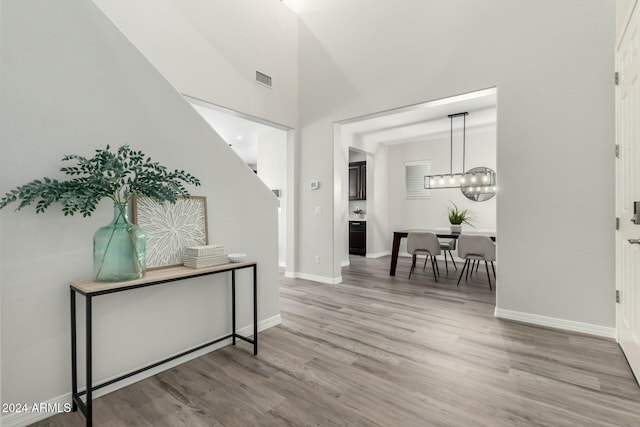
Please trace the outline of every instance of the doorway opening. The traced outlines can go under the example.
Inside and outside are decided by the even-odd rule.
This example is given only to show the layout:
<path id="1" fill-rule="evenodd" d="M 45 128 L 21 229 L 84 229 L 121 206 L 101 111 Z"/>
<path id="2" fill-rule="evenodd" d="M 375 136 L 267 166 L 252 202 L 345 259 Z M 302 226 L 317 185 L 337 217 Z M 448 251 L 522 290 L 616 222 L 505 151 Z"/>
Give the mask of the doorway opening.
<path id="1" fill-rule="evenodd" d="M 342 190 L 335 195 L 335 234 L 334 245 L 336 277 L 341 275 L 340 269 L 350 263 L 350 222 L 361 208 L 367 213 L 361 219 L 366 222 L 366 257 L 375 258 L 391 255 L 394 231 L 413 229 L 449 229 L 448 208 L 452 202 L 472 212 L 475 218 L 473 231 L 496 234 L 496 197 L 481 202 L 468 198 L 459 188 L 431 189 L 418 196 L 408 189 L 407 169 L 417 164 L 428 168 L 432 174 L 446 174 L 479 167 L 491 168 L 499 178 L 496 153 L 497 137 L 497 87 L 347 119 L 334 123 L 334 180 Z M 366 163 L 366 200 L 356 201 L 351 197 L 353 180 L 350 164 L 354 154 L 361 156 Z M 463 144 L 461 125 L 453 127 L 449 115 L 466 112 L 465 135 L 466 139 Z M 404 239 L 399 250 L 400 256 L 408 256 Z"/>
<path id="2" fill-rule="evenodd" d="M 293 235 L 292 217 L 293 207 L 293 188 L 290 157 L 289 152 L 292 148 L 293 135 L 294 131 L 289 127 L 225 108 L 184 94 L 186 99 L 195 109 L 227 143 L 248 167 L 252 169 L 278 200 L 278 254 L 279 266 L 288 270 L 293 269 L 294 239 L 287 237 Z"/>

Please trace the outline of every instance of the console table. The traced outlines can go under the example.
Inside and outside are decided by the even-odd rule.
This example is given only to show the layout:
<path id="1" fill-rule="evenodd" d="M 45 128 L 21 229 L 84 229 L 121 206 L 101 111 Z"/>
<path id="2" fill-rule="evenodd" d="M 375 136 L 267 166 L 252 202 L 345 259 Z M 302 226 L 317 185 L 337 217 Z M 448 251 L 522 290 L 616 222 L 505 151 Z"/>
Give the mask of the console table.
<path id="1" fill-rule="evenodd" d="M 253 344 L 253 353 L 257 356 L 258 348 L 257 309 L 257 264 L 254 260 L 235 263 L 229 263 L 217 266 L 194 269 L 180 266 L 171 268 L 148 271 L 144 278 L 123 282 L 95 282 L 91 280 L 80 280 L 70 282 L 72 385 L 72 410 L 75 411 L 79 408 L 86 418 L 86 426 L 92 426 L 92 392 L 99 389 L 181 357 L 217 343 L 223 340 L 232 338 L 232 345 L 236 345 L 236 339 L 240 339 Z M 120 292 L 187 279 L 222 273 L 231 272 L 231 282 L 232 332 L 227 335 L 134 371 L 97 385 L 92 386 L 92 298 L 102 295 Z M 236 295 L 235 288 L 236 284 L 235 271 L 247 268 L 253 268 L 253 339 L 242 336 L 236 333 Z M 86 390 L 78 392 L 77 370 L 76 321 L 76 296 L 77 292 L 85 297 L 86 307 Z M 81 400 L 81 395 L 86 395 L 85 402 Z"/>

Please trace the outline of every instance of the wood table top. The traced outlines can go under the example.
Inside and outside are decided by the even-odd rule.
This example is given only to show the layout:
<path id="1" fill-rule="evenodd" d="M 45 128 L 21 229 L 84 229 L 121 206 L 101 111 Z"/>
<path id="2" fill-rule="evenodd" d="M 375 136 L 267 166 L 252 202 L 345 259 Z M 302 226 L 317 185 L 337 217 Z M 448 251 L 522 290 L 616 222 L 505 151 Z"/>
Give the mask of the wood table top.
<path id="1" fill-rule="evenodd" d="M 256 265 L 256 261 L 249 260 L 241 262 L 224 264 L 210 267 L 196 268 L 190 268 L 182 266 L 160 269 L 150 270 L 146 272 L 145 276 L 139 279 L 117 282 L 97 282 L 91 279 L 83 279 L 70 282 L 70 287 L 85 295 L 108 293 L 127 288 L 131 288 L 142 287 L 154 283 L 173 281 L 183 279 L 233 270 Z"/>
<path id="2" fill-rule="evenodd" d="M 407 229 L 393 232 L 405 236 L 410 232 L 430 232 L 435 234 L 439 237 L 448 238 L 456 238 L 463 234 L 468 235 L 485 235 L 495 239 L 496 235 L 496 230 L 465 230 L 461 233 L 453 233 L 447 228 L 435 228 L 431 229 Z"/>

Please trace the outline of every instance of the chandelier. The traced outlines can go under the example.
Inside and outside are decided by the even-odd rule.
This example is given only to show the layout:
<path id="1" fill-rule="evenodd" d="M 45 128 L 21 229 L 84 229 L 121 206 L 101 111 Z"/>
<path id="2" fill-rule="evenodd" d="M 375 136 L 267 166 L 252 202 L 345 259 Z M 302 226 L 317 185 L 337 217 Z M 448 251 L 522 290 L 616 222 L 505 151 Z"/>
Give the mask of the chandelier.
<path id="1" fill-rule="evenodd" d="M 463 188 L 466 192 L 477 193 L 478 194 L 496 192 L 496 179 L 495 172 L 488 168 L 476 168 L 472 171 L 465 172 L 466 127 L 466 116 L 470 113 L 466 112 L 447 115 L 451 121 L 450 154 L 450 169 L 449 174 L 427 175 L 424 178 L 424 189 Z M 453 173 L 452 169 L 453 157 L 453 119 L 457 117 L 463 117 L 463 139 L 462 168 L 462 172 L 458 173 Z"/>

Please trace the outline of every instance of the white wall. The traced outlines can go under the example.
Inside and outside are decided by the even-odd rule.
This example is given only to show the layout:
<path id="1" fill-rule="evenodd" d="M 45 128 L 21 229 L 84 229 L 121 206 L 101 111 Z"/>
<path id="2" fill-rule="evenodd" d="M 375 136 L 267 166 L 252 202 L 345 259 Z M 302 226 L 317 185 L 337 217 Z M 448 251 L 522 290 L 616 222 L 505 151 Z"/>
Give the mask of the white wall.
<path id="1" fill-rule="evenodd" d="M 408 0 L 385 2 L 327 0 L 322 2 L 299 0 L 300 175 L 303 183 L 312 178 L 328 183 L 318 191 L 300 193 L 300 270 L 331 278 L 339 276 L 340 264 L 313 264 L 313 253 L 328 259 L 340 248 L 328 239 L 320 241 L 314 236 L 334 234 L 334 216 L 313 216 L 313 206 L 332 207 L 334 196 L 333 182 L 341 182 L 344 167 L 329 167 L 334 164 L 333 122 L 490 87 L 498 87 L 497 169 L 500 175 L 500 194 L 497 200 L 498 252 L 499 257 L 497 303 L 499 309 L 606 327 L 614 326 L 614 232 L 611 225 L 614 217 L 614 101 L 613 70 L 615 26 L 614 2 L 603 0 L 542 0 L 533 2 L 502 0 L 444 2 Z M 591 185 L 582 185 L 585 170 L 592 174 Z M 559 238 L 568 245 L 555 245 Z"/>
<path id="2" fill-rule="evenodd" d="M 331 245 L 335 247 L 335 250 L 322 256 L 320 249 L 326 245 L 328 239 L 318 239 L 311 245 L 305 245 L 313 250 L 310 254 L 299 250 L 299 259 L 313 257 L 315 263 L 311 278 L 328 283 L 338 283 L 342 282 L 341 273 L 341 267 L 349 261 L 348 247 L 349 243 L 349 221 L 351 213 L 349 207 L 348 195 L 349 191 L 349 179 L 348 170 L 351 157 L 349 147 L 352 140 L 352 134 L 346 133 L 341 125 L 333 123 L 334 140 L 342 142 L 333 145 L 334 169 L 343 169 L 341 173 L 333 181 L 325 181 L 325 186 L 332 184 L 333 192 L 333 200 L 328 215 L 334 220 L 335 227 L 331 230 L 333 237 Z M 327 265 L 337 266 L 333 276 L 317 274 L 325 269 Z M 318 213 L 318 207 L 324 212 L 327 207 L 317 203 L 314 213 Z M 300 221 L 308 219 L 305 208 L 299 217 Z M 325 222 L 325 218 L 318 218 L 317 224 Z M 302 185 L 301 199 L 305 197 L 304 187 Z M 317 237 L 329 235 L 318 233 Z M 304 175 L 304 169 L 300 169 L 300 173 Z M 301 201 L 301 206 L 306 205 Z M 320 263 L 315 261 L 319 259 Z"/>
<path id="3" fill-rule="evenodd" d="M 339 222 L 329 213 L 334 207 L 333 195 L 341 181 L 341 168 L 332 168 L 334 159 L 332 123 L 349 118 L 489 87 L 498 86 L 498 164 L 508 186 L 502 186 L 498 206 L 501 266 L 498 307 L 602 325 L 613 325 L 613 235 L 609 227 L 613 210 L 613 88 L 610 81 L 613 70 L 614 4 L 605 0 L 516 2 L 504 0 L 441 2 L 403 0 L 399 3 L 329 0 L 321 2 L 300 0 L 296 6 L 300 9 L 299 48 L 300 139 L 299 170 L 293 173 L 301 184 L 297 223 L 301 234 L 297 259 L 300 271 L 331 280 L 340 274 L 339 240 L 334 225 Z M 193 83 L 184 78 L 182 84 L 176 83 L 189 67 L 185 59 L 176 61 L 182 47 L 191 51 L 195 37 L 163 37 L 173 18 L 159 19 L 177 13 L 149 15 L 154 9 L 147 4 L 136 6 L 119 0 L 121 27 L 129 20 L 128 30 L 134 38 L 144 38 L 148 58 L 165 58 L 166 72 L 184 93 Z M 610 257 L 588 253 L 598 261 L 582 269 L 583 256 L 567 257 L 558 247 L 551 258 L 564 259 L 569 263 L 555 266 L 553 282 L 542 275 L 523 276 L 528 264 L 537 260 L 546 242 L 556 239 L 558 233 L 586 248 L 584 229 L 588 229 L 600 248 L 609 247 Z M 208 85 L 204 92 L 215 94 L 212 103 L 231 98 L 237 86 L 242 94 L 242 81 L 230 69 L 236 66 L 246 77 L 245 54 L 223 54 L 209 49 L 218 69 L 226 87 Z M 229 15 L 219 14 L 211 19 L 243 24 L 244 3 L 235 2 Z M 596 187 L 586 188 L 576 181 L 584 169 L 597 170 Z M 240 47 L 229 35 L 233 30 L 215 37 L 222 53 Z M 523 176 L 535 176 L 541 163 L 553 173 L 534 184 Z M 558 217 L 579 217 L 567 233 L 567 226 L 556 225 Z M 312 179 L 321 181 L 321 190 L 311 192 L 306 185 Z M 531 241 L 524 252 L 517 250 L 523 239 Z M 322 207 L 325 215 L 315 215 L 315 207 Z M 567 176 L 561 184 L 556 183 L 556 175 Z M 250 94 L 247 104 L 260 103 Z M 574 157 L 580 160 L 567 165 L 566 159 Z M 320 255 L 321 264 L 314 264 L 315 255 Z M 179 14 L 187 15 L 184 8 L 177 7 Z M 521 235 L 522 222 L 529 226 Z M 190 25 L 199 20 L 182 19 Z M 223 21 L 217 28 L 229 29 Z M 137 19 L 152 22 L 138 25 Z M 595 206 L 593 193 L 600 195 Z M 544 227 L 542 234 L 531 230 Z M 206 72 L 197 81 L 213 74 Z M 175 54 L 163 54 L 171 48 Z M 542 209 L 550 204 L 556 209 Z M 568 274 L 579 270 L 578 276 Z"/>
<path id="4" fill-rule="evenodd" d="M 298 121 L 298 64 L 297 15 L 279 0 L 251 0 L 219 1 L 199 0 L 186 2 L 178 0 L 142 0 L 133 2 L 126 0 L 93 0 L 159 71 L 183 94 L 236 111 L 295 129 Z M 308 190 L 308 182 L 302 182 L 297 167 L 299 155 L 299 132 L 288 132 L 287 164 L 288 187 L 287 226 L 287 275 L 296 275 L 298 271 L 298 221 L 296 217 L 301 209 L 297 197 L 298 192 Z M 255 71 L 263 72 L 273 77 L 273 88 L 267 88 L 255 82 Z"/>
<path id="5" fill-rule="evenodd" d="M 616 37 L 618 42 L 620 41 L 623 35 L 626 24 L 633 8 L 637 5 L 637 0 L 615 0 L 616 14 Z"/>
<path id="6" fill-rule="evenodd" d="M 224 1 L 196 0 L 189 1 L 173 0 L 93 0 L 99 6 L 168 80 L 182 93 L 237 111 L 295 128 L 297 124 L 297 16 L 278 0 L 246 0 Z M 272 76 L 273 88 L 267 88 L 255 82 L 256 70 Z"/>
<path id="7" fill-rule="evenodd" d="M 431 160 L 433 174 L 449 173 L 450 147 L 450 137 L 446 136 L 426 141 L 388 146 L 388 170 L 392 171 L 389 175 L 388 206 L 389 212 L 389 224 L 385 234 L 391 236 L 397 230 L 416 228 L 449 228 L 447 210 L 453 201 L 460 209 L 469 209 L 475 219 L 473 223 L 475 228 L 463 224 L 463 229 L 480 230 L 496 230 L 496 197 L 484 202 L 477 202 L 467 199 L 459 189 L 442 189 L 432 190 L 430 199 L 406 200 L 405 163 L 414 161 Z M 476 131 L 467 129 L 465 170 L 480 166 L 484 166 L 496 170 L 498 180 L 500 180 L 500 171 L 496 169 L 496 132 L 495 128 Z M 462 171 L 461 166 L 457 166 L 462 157 L 456 157 L 453 172 Z M 406 243 L 403 239 L 401 250 L 405 250 Z M 458 152 L 454 149 L 454 156 Z"/>
<path id="8" fill-rule="evenodd" d="M 257 158 L 258 160 L 257 171 L 259 178 L 271 189 L 277 189 L 281 190 L 281 197 L 279 201 L 278 216 L 278 244 L 279 262 L 281 266 L 286 264 L 286 233 L 287 229 L 286 218 L 287 194 L 288 196 L 287 181 L 286 173 L 287 169 L 286 157 L 287 151 L 287 136 L 285 131 L 274 129 L 260 132 L 257 136 Z M 254 214 L 260 214 L 257 210 Z"/>
<path id="9" fill-rule="evenodd" d="M 266 186 L 241 161 L 228 146 L 92 3 L 81 0 L 54 2 L 43 0 L 6 0 L 2 2 L 0 69 L 0 128 L 3 154 L 0 158 L 0 181 L 3 193 L 36 177 L 60 177 L 61 157 L 71 152 L 90 156 L 95 148 L 128 143 L 168 167 L 184 169 L 200 178 L 203 186 L 193 189 L 191 194 L 207 196 L 210 241 L 224 244 L 227 252 L 247 252 L 249 257 L 258 261 L 259 299 L 258 320 L 275 322 L 279 320 L 276 200 Z M 4 402 L 43 402 L 70 393 L 69 281 L 92 275 L 92 233 L 111 220 L 112 206 L 103 201 L 91 218 L 66 217 L 55 207 L 38 216 L 32 207 L 16 213 L 11 207 L 0 211 L 0 262 L 2 350 L 2 396 Z M 96 298 L 94 302 L 94 377 L 97 382 L 226 334 L 230 329 L 229 278 L 222 275 Z M 251 324 L 250 271 L 238 273 L 239 289 L 239 327 Z M 82 320 L 83 303 L 78 309 Z"/>
<path id="10" fill-rule="evenodd" d="M 349 162 L 353 162 L 366 161 L 367 158 L 366 153 L 358 150 L 349 149 Z"/>
<path id="11" fill-rule="evenodd" d="M 389 154 L 387 146 L 380 144 L 375 153 L 370 161 L 371 167 L 367 169 L 368 180 L 374 184 L 367 191 L 372 193 L 371 218 L 368 222 L 367 237 L 367 251 L 369 257 L 375 257 L 390 254 L 392 245 L 389 225 L 390 199 L 390 178 L 392 171 L 389 167 Z"/>

